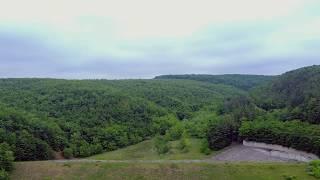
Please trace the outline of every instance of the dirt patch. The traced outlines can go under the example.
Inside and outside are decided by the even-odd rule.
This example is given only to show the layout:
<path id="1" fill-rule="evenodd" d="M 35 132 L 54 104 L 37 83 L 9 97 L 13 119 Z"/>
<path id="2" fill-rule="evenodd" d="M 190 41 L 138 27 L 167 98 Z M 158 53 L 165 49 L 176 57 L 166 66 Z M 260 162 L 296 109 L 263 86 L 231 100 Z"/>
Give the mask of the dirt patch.
<path id="1" fill-rule="evenodd" d="M 53 154 L 55 160 L 60 160 L 65 159 L 63 155 L 63 152 L 62 151 L 56 152 L 58 151 L 54 151 Z"/>

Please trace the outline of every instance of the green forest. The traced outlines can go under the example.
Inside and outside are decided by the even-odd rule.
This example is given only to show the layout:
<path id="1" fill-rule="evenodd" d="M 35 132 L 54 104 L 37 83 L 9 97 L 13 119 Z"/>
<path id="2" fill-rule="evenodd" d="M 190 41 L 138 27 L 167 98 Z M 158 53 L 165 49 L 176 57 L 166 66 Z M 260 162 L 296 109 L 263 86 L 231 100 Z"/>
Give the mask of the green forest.
<path id="1" fill-rule="evenodd" d="M 160 153 L 167 153 L 166 140 L 181 140 L 181 149 L 185 148 L 186 144 L 184 137 L 200 138 L 204 140 L 203 150 L 204 154 L 207 147 L 214 150 L 218 150 L 228 146 L 233 142 L 241 142 L 243 139 L 282 145 L 320 155 L 320 66 L 311 66 L 285 73 L 279 76 L 241 75 L 172 75 L 158 76 L 153 79 L 145 80 L 74 80 L 52 79 L 0 79 L 0 140 L 1 176 L 12 169 L 12 161 L 25 161 L 54 159 L 61 156 L 65 158 L 85 157 L 125 147 L 154 137 Z"/>

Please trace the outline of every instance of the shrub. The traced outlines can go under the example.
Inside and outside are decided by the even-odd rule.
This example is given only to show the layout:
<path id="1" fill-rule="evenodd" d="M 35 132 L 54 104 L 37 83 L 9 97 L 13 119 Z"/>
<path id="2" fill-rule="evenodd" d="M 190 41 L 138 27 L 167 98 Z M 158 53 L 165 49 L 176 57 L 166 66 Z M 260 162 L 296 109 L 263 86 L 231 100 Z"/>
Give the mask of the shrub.
<path id="1" fill-rule="evenodd" d="M 69 159 L 73 157 L 73 152 L 72 148 L 65 148 L 63 152 L 63 156 L 67 159 Z"/>
<path id="2" fill-rule="evenodd" d="M 186 136 L 187 135 L 183 135 L 179 142 L 178 147 L 178 148 L 181 152 L 185 153 L 189 151 L 190 143 Z"/>
<path id="3" fill-rule="evenodd" d="M 6 171 L 9 171 L 13 169 L 13 162 L 14 158 L 13 153 L 10 149 L 10 146 L 6 143 L 1 143 L 0 146 L 0 169 L 2 169 Z"/>
<path id="4" fill-rule="evenodd" d="M 71 164 L 69 163 L 64 163 L 63 166 L 66 167 L 71 167 Z"/>
<path id="5" fill-rule="evenodd" d="M 152 126 L 154 134 L 155 133 L 159 133 L 161 135 L 165 135 L 168 130 L 173 126 L 179 122 L 175 116 L 171 115 L 165 115 L 167 116 L 158 117 L 153 119 Z"/>
<path id="6" fill-rule="evenodd" d="M 208 111 L 200 111 L 202 112 L 198 112 L 192 119 L 184 121 L 185 130 L 187 131 L 190 136 L 198 138 L 205 138 L 207 135 L 208 130 L 211 122 L 217 119 L 218 118 L 216 114 L 214 112 Z"/>
<path id="7" fill-rule="evenodd" d="M 298 178 L 295 176 L 287 175 L 283 175 L 284 180 L 295 180 Z"/>
<path id="8" fill-rule="evenodd" d="M 203 139 L 201 143 L 200 150 L 200 152 L 206 155 L 208 155 L 212 152 L 211 151 L 209 148 L 209 144 L 207 139 Z"/>
<path id="9" fill-rule="evenodd" d="M 168 144 L 168 141 L 162 136 L 157 136 L 155 139 L 154 144 L 155 142 L 155 148 L 159 155 L 160 154 L 164 154 L 168 152 L 169 152 L 170 148 Z"/>
<path id="10" fill-rule="evenodd" d="M 9 176 L 8 172 L 3 169 L 1 169 L 0 172 L 0 180 L 9 180 Z"/>
<path id="11" fill-rule="evenodd" d="M 166 137 L 168 140 L 172 140 L 171 141 L 180 139 L 183 133 L 184 129 L 185 128 L 181 125 L 183 124 L 176 124 L 176 125 L 170 128 L 166 133 Z"/>
<path id="12" fill-rule="evenodd" d="M 308 174 L 317 178 L 318 179 L 320 179 L 320 160 L 313 160 L 315 161 L 311 161 L 308 166 L 307 169 Z"/>

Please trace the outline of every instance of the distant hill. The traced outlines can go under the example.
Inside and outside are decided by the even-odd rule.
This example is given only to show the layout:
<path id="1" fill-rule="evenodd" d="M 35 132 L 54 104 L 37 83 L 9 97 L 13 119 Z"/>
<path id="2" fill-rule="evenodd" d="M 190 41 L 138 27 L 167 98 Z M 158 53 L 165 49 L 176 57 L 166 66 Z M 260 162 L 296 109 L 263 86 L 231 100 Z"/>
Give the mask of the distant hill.
<path id="1" fill-rule="evenodd" d="M 156 76 L 155 79 L 185 79 L 199 81 L 211 83 L 218 84 L 230 85 L 244 90 L 248 90 L 254 87 L 270 81 L 276 76 L 253 75 L 245 75 L 237 74 L 217 75 L 208 75 L 198 74 L 200 75 L 194 74 L 187 74 L 185 75 L 168 75 Z"/>
<path id="2" fill-rule="evenodd" d="M 266 110 L 271 111 L 277 109 L 282 109 L 286 114 L 284 119 L 301 119 L 313 123 L 320 123 L 320 65 L 314 65 L 287 72 L 280 76 L 275 78 L 274 80 L 252 91 L 251 95 L 255 99 L 255 103 L 260 107 Z"/>

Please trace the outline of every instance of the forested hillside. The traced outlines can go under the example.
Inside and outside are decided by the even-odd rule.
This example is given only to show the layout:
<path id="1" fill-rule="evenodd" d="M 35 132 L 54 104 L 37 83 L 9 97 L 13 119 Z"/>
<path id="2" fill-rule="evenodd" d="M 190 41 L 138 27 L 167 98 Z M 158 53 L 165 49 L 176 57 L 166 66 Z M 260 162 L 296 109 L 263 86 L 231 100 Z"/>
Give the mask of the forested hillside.
<path id="1" fill-rule="evenodd" d="M 270 81 L 275 77 L 273 76 L 253 75 L 243 75 L 237 74 L 217 75 L 204 75 L 198 74 L 200 75 L 191 74 L 188 74 L 184 75 L 164 75 L 155 77 L 155 79 L 184 79 L 193 80 L 211 83 L 217 84 L 221 84 L 230 85 L 239 88 L 239 89 L 248 90 L 254 87 L 265 83 Z"/>
<path id="2" fill-rule="evenodd" d="M 288 72 L 278 77 L 273 81 L 262 86 L 254 90 L 251 94 L 254 99 L 256 104 L 263 109 L 269 111 L 273 111 L 278 110 L 281 115 L 281 120 L 289 120 L 298 119 L 312 123 L 320 124 L 320 66 L 311 66 Z"/>
<path id="3" fill-rule="evenodd" d="M 313 153 L 320 155 L 320 145 L 319 141 L 320 137 L 319 129 L 320 117 L 320 66 L 309 66 L 288 72 L 276 77 L 272 80 L 252 89 L 249 97 L 236 97 L 224 102 L 224 106 L 222 106 L 222 113 L 219 117 L 224 117 L 222 120 L 216 121 L 211 125 L 208 135 L 209 146 L 214 149 L 220 149 L 231 144 L 232 141 L 240 141 L 244 139 L 273 144 L 277 144 Z"/>
<path id="4" fill-rule="evenodd" d="M 184 80 L 123 80 L 119 81 L 97 80 L 66 80 L 44 79 L 0 79 L 0 141 L 10 145 L 16 160 L 32 160 L 51 159 L 58 152 L 63 152 L 65 157 L 84 157 L 94 154 L 119 148 L 139 142 L 156 134 L 163 134 L 169 129 L 181 121 L 191 119 L 200 111 L 214 111 L 224 100 L 240 95 L 247 94 L 231 86 L 210 84 L 200 82 Z"/>

